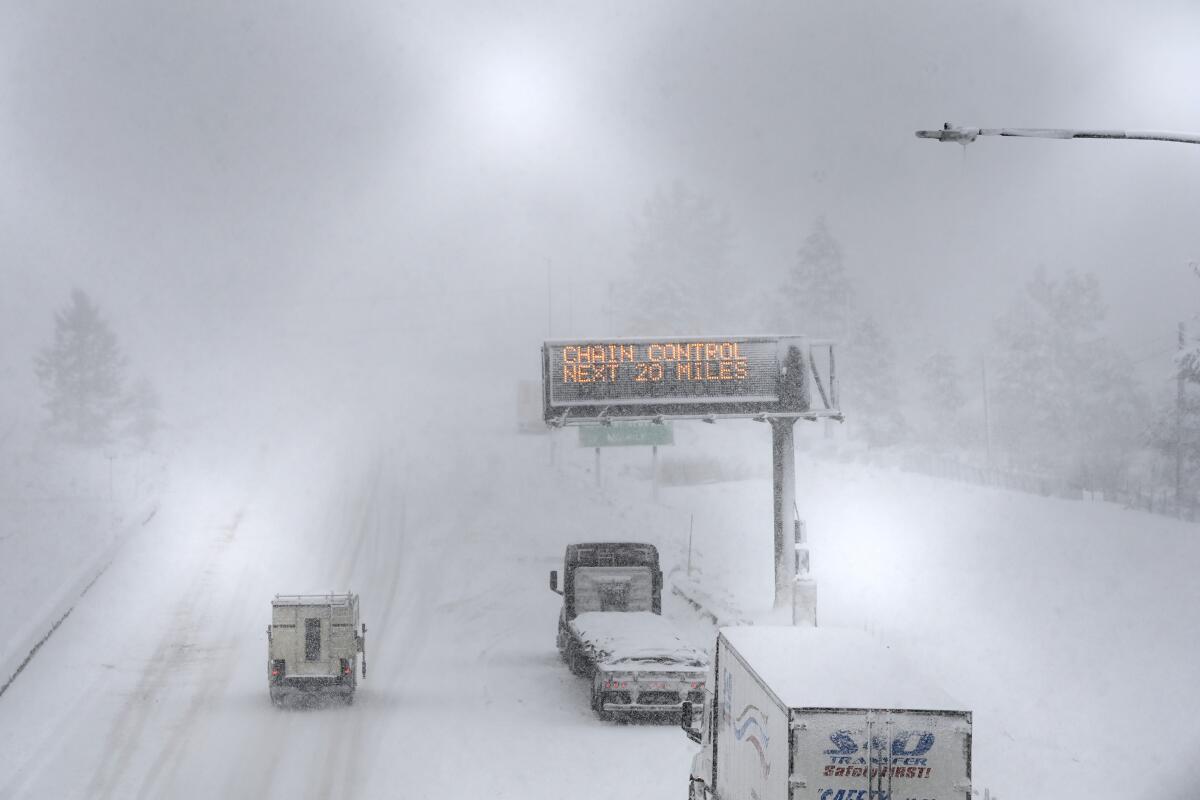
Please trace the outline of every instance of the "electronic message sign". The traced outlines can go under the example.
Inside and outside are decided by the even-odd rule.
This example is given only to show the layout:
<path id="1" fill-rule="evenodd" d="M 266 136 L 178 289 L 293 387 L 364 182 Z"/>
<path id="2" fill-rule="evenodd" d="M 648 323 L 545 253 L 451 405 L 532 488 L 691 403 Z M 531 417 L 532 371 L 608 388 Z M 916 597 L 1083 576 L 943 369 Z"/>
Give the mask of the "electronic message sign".
<path id="1" fill-rule="evenodd" d="M 802 337 L 707 337 L 647 339 L 567 340 L 546 342 L 543 347 L 544 404 L 545 418 L 549 424 L 567 424 L 616 418 L 702 417 L 710 415 L 749 416 L 777 414 L 802 415 L 809 411 L 809 347 Z"/>

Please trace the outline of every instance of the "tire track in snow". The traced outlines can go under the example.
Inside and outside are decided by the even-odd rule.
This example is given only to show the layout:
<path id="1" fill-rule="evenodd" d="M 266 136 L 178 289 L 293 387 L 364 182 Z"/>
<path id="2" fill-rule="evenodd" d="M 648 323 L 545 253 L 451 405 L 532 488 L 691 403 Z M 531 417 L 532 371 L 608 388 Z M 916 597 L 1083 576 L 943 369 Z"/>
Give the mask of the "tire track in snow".
<path id="1" fill-rule="evenodd" d="M 298 766 L 297 775 L 306 775 L 303 786 L 316 788 L 315 796 L 343 796 L 330 788 L 338 784 L 338 776 L 348 743 L 360 726 L 354 722 L 354 715 L 338 709 L 322 708 L 310 710 L 323 722 L 328 714 L 330 724 L 316 726 L 318 752 L 305 757 L 291 744 L 311 727 L 303 722 L 319 719 L 302 710 L 271 708 L 264 719 L 268 731 L 257 727 L 244 730 L 224 786 L 227 796 L 266 797 L 282 793 L 276 783 L 282 769 L 289 773 Z M 367 550 L 373 527 L 370 510 L 376 501 L 382 464 L 375 458 L 366 468 L 346 476 L 328 502 L 319 522 L 314 526 L 320 553 L 312 564 L 319 576 L 323 565 L 331 565 L 334 583 L 327 588 L 336 591 L 359 590 L 363 587 L 350 585 Z M 354 532 L 349 556 L 334 561 L 334 556 L 348 551 L 344 531 Z M 260 743 L 265 740 L 274 744 L 264 749 Z M 263 703 L 267 703 L 264 686 Z"/>
<path id="2" fill-rule="evenodd" d="M 410 563 L 420 563 L 405 558 L 408 538 L 407 521 L 407 488 L 402 466 L 398 462 L 394 448 L 389 448 L 382 459 L 372 506 L 371 553 L 370 571 L 366 585 L 372 589 L 381 585 L 385 586 L 382 612 L 372 627 L 381 632 L 390 631 L 392 614 L 406 587 L 402 582 Z M 379 741 L 375 733 L 384 720 L 368 712 L 351 728 L 349 753 L 340 787 L 342 796 L 352 796 L 357 790 L 361 774 L 360 765 L 370 750 L 372 755 L 378 750 L 367 745 Z M 388 676 L 399 676 L 399 664 L 390 664 L 385 660 L 383 669 L 375 672 L 375 685 L 386 681 Z M 415 581 L 406 585 L 427 586 L 426 581 Z M 387 653 L 390 648 L 386 644 L 375 652 Z M 392 491 L 385 490 L 390 484 Z"/>
<path id="3" fill-rule="evenodd" d="M 102 800 L 113 797 L 135 755 L 146 743 L 142 735 L 151 717 L 158 709 L 158 701 L 182 661 L 186 661 L 196 631 L 202 630 L 203 616 L 196 613 L 196 599 L 210 596 L 204 589 L 211 583 L 215 569 L 235 535 L 245 508 L 238 510 L 231 525 L 210 549 L 205 565 L 176 606 L 172 616 L 178 621 L 168 627 L 166 635 L 160 640 L 131 698 L 127 702 L 114 723 L 107 740 L 115 744 L 116 752 L 99 766 L 88 785 L 85 796 Z"/>
<path id="4" fill-rule="evenodd" d="M 343 787 L 348 781 L 350 760 L 358 745 L 358 734 L 364 725 L 350 713 L 339 713 L 335 722 L 332 746 L 326 745 L 323 759 L 312 761 L 316 775 L 306 783 L 315 788 L 309 796 L 317 800 L 339 796 L 348 796 L 346 792 L 333 792 L 335 786 Z M 385 467 L 383 454 L 379 453 L 373 460 L 365 490 L 359 493 L 355 542 L 349 558 L 340 563 L 336 586 L 351 589 L 366 542 L 374 538 L 378 525 L 376 510 L 380 496 L 380 485 Z"/>
<path id="5" fill-rule="evenodd" d="M 67 740 L 72 733 L 78 730 L 79 720 L 84 717 L 84 710 L 95 701 L 96 697 L 103 694 L 104 685 L 110 678 L 106 675 L 98 675 L 89 685 L 86 691 L 82 692 L 62 716 L 60 720 L 38 746 L 32 750 L 32 755 L 16 769 L 8 782 L 0 786 L 0 798 L 28 796 L 32 782 L 45 772 L 46 765 L 58 756 L 61 752 L 53 746 Z"/>
<path id="6" fill-rule="evenodd" d="M 149 766 L 137 795 L 140 798 L 170 796 L 169 790 L 176 785 L 176 779 L 185 754 L 205 710 L 210 708 L 218 696 L 226 690 L 235 662 L 230 656 L 236 652 L 237 639 L 235 626 L 231 624 L 237 613 L 249 600 L 250 592 L 254 585 L 250 571 L 247 566 L 241 572 L 232 598 L 217 629 L 223 634 L 214 646 L 205 650 L 206 662 L 198 690 L 194 692 L 182 723 L 173 730 L 157 757 Z M 155 792 L 165 769 L 165 776 L 161 781 L 164 791 Z"/>

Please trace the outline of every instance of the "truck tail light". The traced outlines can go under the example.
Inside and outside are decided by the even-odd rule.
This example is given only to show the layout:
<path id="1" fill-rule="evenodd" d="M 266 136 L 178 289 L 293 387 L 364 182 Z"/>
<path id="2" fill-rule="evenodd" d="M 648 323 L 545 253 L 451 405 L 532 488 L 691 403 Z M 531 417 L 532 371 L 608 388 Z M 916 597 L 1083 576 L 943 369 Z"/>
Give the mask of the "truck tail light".
<path id="1" fill-rule="evenodd" d="M 271 678 L 277 681 L 282 679 L 285 673 L 285 660 L 276 660 L 272 662 L 272 667 L 270 673 Z"/>
<path id="2" fill-rule="evenodd" d="M 348 659 L 340 659 L 341 671 L 341 675 L 348 675 L 352 673 L 352 668 L 350 663 Z"/>

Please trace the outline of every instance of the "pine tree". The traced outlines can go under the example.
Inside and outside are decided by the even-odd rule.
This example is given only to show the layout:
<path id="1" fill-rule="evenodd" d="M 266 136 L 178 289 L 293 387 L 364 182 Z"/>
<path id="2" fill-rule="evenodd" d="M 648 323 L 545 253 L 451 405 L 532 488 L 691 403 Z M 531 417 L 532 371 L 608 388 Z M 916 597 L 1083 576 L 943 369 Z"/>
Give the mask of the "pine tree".
<path id="1" fill-rule="evenodd" d="M 773 297 L 768 302 L 768 327 L 779 333 L 797 333 L 819 338 L 830 338 L 845 342 L 851 331 L 851 316 L 855 303 L 855 291 L 845 269 L 842 248 L 822 217 L 815 221 L 813 228 L 798 251 L 796 260 Z"/>
<path id="2" fill-rule="evenodd" d="M 647 202 L 635 227 L 631 259 L 636 277 L 623 288 L 626 298 L 624 313 L 626 331 L 636 335 L 725 333 L 733 318 L 737 300 L 720 288 L 728 282 L 733 235 L 729 220 L 706 198 L 676 182 L 669 191 L 659 190 Z"/>
<path id="3" fill-rule="evenodd" d="M 35 371 L 45 393 L 45 407 L 49 413 L 44 425 L 51 434 L 73 444 L 90 447 L 100 446 L 112 441 L 118 419 L 127 406 L 123 390 L 125 361 L 114 334 L 86 293 L 76 288 L 71 293 L 69 305 L 55 314 L 54 343 L 44 349 L 35 357 Z"/>
<path id="4" fill-rule="evenodd" d="M 920 381 L 922 385 L 921 397 L 922 407 L 929 415 L 926 425 L 926 439 L 937 444 L 961 443 L 964 438 L 962 413 L 967 401 L 962 386 L 962 376 L 955 356 L 943 350 L 937 350 L 926 357 L 919 367 Z"/>
<path id="5" fill-rule="evenodd" d="M 871 446 L 885 446 L 899 443 L 907 433 L 907 424 L 899 404 L 902 394 L 898 389 L 898 379 L 894 350 L 889 340 L 872 318 L 866 318 L 852 331 L 845 349 L 845 368 L 839 368 L 842 407 L 849 422 Z"/>
<path id="6" fill-rule="evenodd" d="M 1182 404 L 1177 401 L 1174 386 L 1157 405 L 1156 412 L 1147 427 L 1145 435 L 1145 443 L 1162 457 L 1158 465 L 1156 478 L 1159 485 L 1174 490 L 1176 463 L 1181 469 L 1182 501 L 1189 505 L 1194 502 L 1197 482 L 1200 472 L 1200 400 L 1193 388 L 1196 382 L 1189 379 Z"/>
<path id="7" fill-rule="evenodd" d="M 1128 358 L 1101 333 L 1105 310 L 1097 278 L 1068 271 L 1061 279 L 1052 279 L 1040 267 L 1006 314 L 996 321 L 995 334 L 998 356 L 994 394 L 997 423 L 996 430 L 1011 459 L 1028 467 L 1065 473 L 1089 488 L 1108 488 L 1116 484 L 1137 442 L 1146 416 L 1145 403 L 1137 388 Z"/>
<path id="8" fill-rule="evenodd" d="M 143 449 L 149 446 L 161 425 L 159 418 L 161 403 L 158 393 L 149 380 L 143 377 L 135 385 L 128 398 L 127 419 L 123 432 L 130 437 Z"/>

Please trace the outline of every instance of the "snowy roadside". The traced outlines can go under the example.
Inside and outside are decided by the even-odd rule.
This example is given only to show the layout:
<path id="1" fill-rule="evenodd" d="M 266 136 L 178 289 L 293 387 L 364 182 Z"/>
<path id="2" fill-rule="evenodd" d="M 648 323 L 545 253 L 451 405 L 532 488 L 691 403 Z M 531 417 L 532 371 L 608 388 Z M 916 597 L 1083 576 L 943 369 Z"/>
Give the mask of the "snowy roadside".
<path id="1" fill-rule="evenodd" d="M 8 612 L 0 623 L 0 687 L 7 687 L 28 659 L 109 564 L 124 542 L 154 515 L 167 482 L 165 460 L 146 453 L 108 460 L 102 454 L 44 449 L 9 455 L 11 469 L 5 472 L 7 483 L 1 490 L 5 512 L 0 520 L 0 601 Z"/>
<path id="2" fill-rule="evenodd" d="M 1199 777 L 1200 727 L 1187 709 L 1200 707 L 1200 687 L 1188 676 L 1200 650 L 1200 619 L 1181 610 L 1200 608 L 1200 591 L 1190 566 L 1200 562 L 1200 538 L 1194 525 L 1101 503 L 1084 503 L 948 481 L 863 463 L 811 457 L 800 451 L 797 464 L 799 513 L 807 522 L 821 625 L 864 629 L 897 648 L 975 713 L 975 787 L 1001 797 L 1100 795 L 1146 796 L 1156 787 L 1165 791 Z M 633 466 L 621 473 L 621 458 L 634 465 L 645 455 L 607 455 L 606 492 L 641 498 L 634 514 L 650 523 L 676 565 L 687 563 L 689 520 L 691 576 L 682 568 L 669 575 L 675 592 L 716 624 L 785 622 L 787 616 L 773 611 L 771 490 L 769 478 L 663 487 L 655 505 Z M 684 446 L 744 462 L 770 453 L 764 426 L 717 425 L 686 435 Z M 1156 731 L 1177 732 L 1155 750 L 1155 775 L 1107 768 L 1127 761 L 1127 741 L 1158 741 Z M 575 468 L 587 470 L 587 455 L 575 455 Z M 1122 736 L 1111 736 L 1111 720 L 1120 720 Z M 1169 686 L 1175 702 L 1161 702 Z"/>

